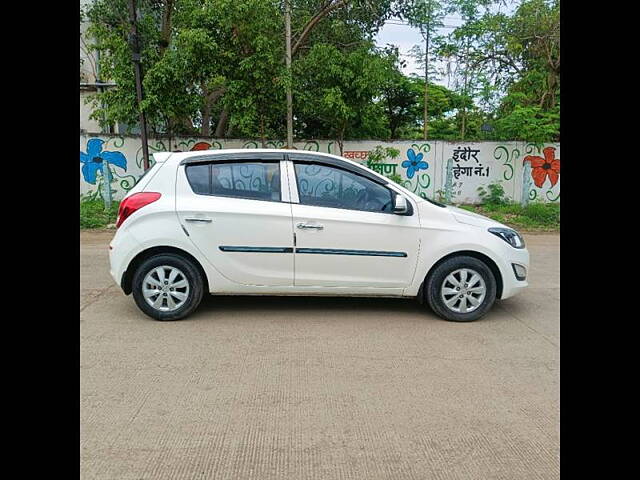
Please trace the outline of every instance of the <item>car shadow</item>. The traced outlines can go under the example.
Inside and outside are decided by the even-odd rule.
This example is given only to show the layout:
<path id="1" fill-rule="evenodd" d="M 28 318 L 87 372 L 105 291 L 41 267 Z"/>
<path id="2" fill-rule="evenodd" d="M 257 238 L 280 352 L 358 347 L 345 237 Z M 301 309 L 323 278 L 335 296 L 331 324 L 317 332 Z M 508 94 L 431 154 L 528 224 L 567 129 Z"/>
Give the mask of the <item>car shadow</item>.
<path id="1" fill-rule="evenodd" d="M 206 295 L 196 311 L 202 313 L 219 311 L 230 312 L 242 312 L 251 313 L 280 311 L 284 312 L 299 311 L 316 312 L 339 311 L 347 315 L 352 311 L 360 313 L 369 311 L 378 315 L 384 314 L 411 313 L 422 314 L 431 312 L 429 308 L 420 304 L 413 298 L 350 297 L 300 296 L 235 295 L 234 295 Z"/>

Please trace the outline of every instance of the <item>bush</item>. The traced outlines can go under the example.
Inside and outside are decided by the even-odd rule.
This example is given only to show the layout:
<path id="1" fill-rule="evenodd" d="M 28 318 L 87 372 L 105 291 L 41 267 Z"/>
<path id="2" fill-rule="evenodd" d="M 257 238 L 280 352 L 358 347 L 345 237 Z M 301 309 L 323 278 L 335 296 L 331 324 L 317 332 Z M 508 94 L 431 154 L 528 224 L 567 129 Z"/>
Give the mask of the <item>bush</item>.
<path id="1" fill-rule="evenodd" d="M 368 156 L 368 163 L 380 163 L 389 158 L 393 160 L 399 156 L 401 150 L 391 147 L 385 147 L 378 145 L 373 149 L 369 151 Z"/>
<path id="2" fill-rule="evenodd" d="M 490 184 L 485 188 L 481 186 L 477 189 L 478 193 L 484 204 L 497 205 L 503 205 L 507 203 L 505 196 L 505 192 L 503 187 L 500 182 Z"/>
<path id="3" fill-rule="evenodd" d="M 384 162 L 387 159 L 395 160 L 400 154 L 400 150 L 390 147 L 383 147 L 379 145 L 374 148 L 375 149 L 369 151 L 367 165 L 370 169 L 373 164 Z M 396 183 L 401 185 L 402 181 L 402 177 L 398 174 L 394 174 L 388 175 L 384 174 L 387 178 Z"/>
<path id="4" fill-rule="evenodd" d="M 81 198 L 80 205 L 80 228 L 88 229 L 97 228 L 103 228 L 116 222 L 117 214 L 119 206 L 119 202 L 113 202 L 110 209 L 106 210 L 103 202 L 101 199 L 95 200 Z"/>

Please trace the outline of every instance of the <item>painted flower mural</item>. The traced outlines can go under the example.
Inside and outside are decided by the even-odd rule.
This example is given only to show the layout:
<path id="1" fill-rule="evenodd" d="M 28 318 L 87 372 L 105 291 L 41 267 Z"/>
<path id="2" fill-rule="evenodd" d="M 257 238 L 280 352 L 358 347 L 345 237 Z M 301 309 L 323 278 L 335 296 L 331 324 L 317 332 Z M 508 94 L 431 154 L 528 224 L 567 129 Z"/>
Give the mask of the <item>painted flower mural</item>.
<path id="1" fill-rule="evenodd" d="M 416 172 L 420 170 L 426 170 L 428 167 L 428 163 L 422 160 L 425 155 L 421 152 L 416 154 L 412 148 L 407 150 L 407 157 L 408 159 L 402 162 L 401 166 L 406 169 L 407 178 L 412 179 Z"/>
<path id="2" fill-rule="evenodd" d="M 210 144 L 206 142 L 198 142 L 189 150 L 193 151 L 208 150 L 211 148 L 211 144 Z"/>
<path id="3" fill-rule="evenodd" d="M 532 168 L 531 175 L 537 188 L 542 188 L 548 176 L 551 183 L 551 187 L 555 186 L 559 179 L 560 171 L 560 159 L 555 158 L 555 147 L 547 147 L 543 149 L 544 157 L 528 155 L 523 160 L 523 164 L 526 162 L 530 162 Z"/>
<path id="4" fill-rule="evenodd" d="M 113 151 L 102 151 L 104 140 L 97 138 L 92 138 L 87 143 L 86 153 L 80 151 L 80 161 L 83 165 L 81 170 L 85 181 L 91 184 L 95 184 L 98 170 L 103 173 L 104 164 L 110 164 L 121 168 L 126 171 L 127 169 L 127 161 L 125 156 L 121 152 Z"/>

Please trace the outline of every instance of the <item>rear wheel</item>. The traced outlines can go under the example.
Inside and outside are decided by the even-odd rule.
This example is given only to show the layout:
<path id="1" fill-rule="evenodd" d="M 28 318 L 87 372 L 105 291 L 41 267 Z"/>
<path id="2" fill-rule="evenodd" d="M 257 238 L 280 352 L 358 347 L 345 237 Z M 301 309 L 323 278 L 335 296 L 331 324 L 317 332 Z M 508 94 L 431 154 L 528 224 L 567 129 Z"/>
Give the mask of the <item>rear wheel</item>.
<path id="1" fill-rule="evenodd" d="M 158 254 L 147 259 L 137 268 L 133 278 L 133 297 L 138 307 L 149 316 L 157 320 L 164 321 L 178 320 L 187 316 L 197 308 L 201 301 L 203 294 L 203 281 L 200 273 L 192 262 L 181 256 L 173 254 Z"/>
<path id="2" fill-rule="evenodd" d="M 497 286 L 493 273 L 485 263 L 473 257 L 464 256 L 450 258 L 438 265 L 430 275 L 425 286 L 424 293 L 426 300 L 434 312 L 446 320 L 462 322 L 474 321 L 480 318 L 490 310 L 496 298 Z"/>

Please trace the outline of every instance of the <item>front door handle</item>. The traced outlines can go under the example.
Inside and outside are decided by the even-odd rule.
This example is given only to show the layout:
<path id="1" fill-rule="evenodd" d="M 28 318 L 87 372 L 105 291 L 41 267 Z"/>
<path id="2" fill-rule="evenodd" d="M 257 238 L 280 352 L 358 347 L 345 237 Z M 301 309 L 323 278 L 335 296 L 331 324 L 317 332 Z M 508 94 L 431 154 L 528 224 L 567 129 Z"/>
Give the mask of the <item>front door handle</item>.
<path id="1" fill-rule="evenodd" d="M 323 225 L 315 224 L 303 223 L 299 223 L 296 225 L 298 229 L 310 229 L 321 230 L 325 229 Z"/>
<path id="2" fill-rule="evenodd" d="M 210 218 L 195 217 L 191 217 L 189 218 L 185 218 L 185 221 L 190 222 L 210 223 L 212 222 L 212 219 Z"/>

